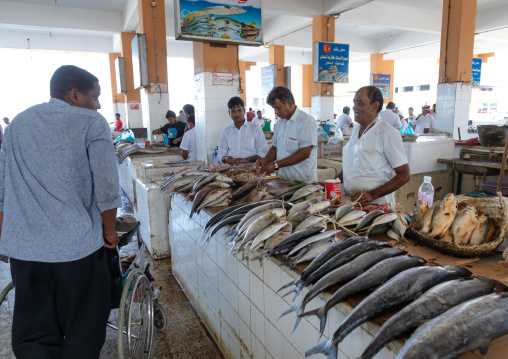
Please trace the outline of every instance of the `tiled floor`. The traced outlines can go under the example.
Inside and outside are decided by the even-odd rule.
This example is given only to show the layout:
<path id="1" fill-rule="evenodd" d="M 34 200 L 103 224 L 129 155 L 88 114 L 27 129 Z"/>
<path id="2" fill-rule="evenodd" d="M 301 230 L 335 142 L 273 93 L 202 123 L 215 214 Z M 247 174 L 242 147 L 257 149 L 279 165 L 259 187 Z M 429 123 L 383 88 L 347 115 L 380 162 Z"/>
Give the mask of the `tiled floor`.
<path id="1" fill-rule="evenodd" d="M 154 261 L 146 251 L 147 260 L 151 263 L 150 271 L 155 279 L 154 284 L 155 288 L 162 286 L 162 291 L 159 300 L 166 312 L 167 322 L 167 329 L 161 332 L 155 330 L 151 357 L 159 359 L 169 358 L 173 359 L 216 358 L 224 358 L 203 326 L 185 295 L 173 276 L 171 270 L 171 259 Z M 14 357 L 10 347 L 10 325 L 6 322 L 9 318 L 8 314 L 0 312 L 0 359 L 10 359 Z M 101 354 L 101 359 L 110 359 L 117 358 L 117 346 L 116 331 L 108 327 L 106 341 Z M 0 261 L 0 289 L 1 291 L 10 280 L 9 265 Z M 110 318 L 111 322 L 116 323 L 117 310 L 114 310 Z"/>

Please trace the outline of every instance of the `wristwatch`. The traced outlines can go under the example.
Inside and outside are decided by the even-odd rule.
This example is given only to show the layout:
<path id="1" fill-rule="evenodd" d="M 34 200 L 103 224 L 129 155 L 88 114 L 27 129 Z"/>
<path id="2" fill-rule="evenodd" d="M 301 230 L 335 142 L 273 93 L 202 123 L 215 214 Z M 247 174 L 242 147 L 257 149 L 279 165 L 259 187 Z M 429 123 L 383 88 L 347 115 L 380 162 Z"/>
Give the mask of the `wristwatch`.
<path id="1" fill-rule="evenodd" d="M 279 167 L 276 161 L 274 161 L 274 164 L 275 170 L 279 170 Z"/>

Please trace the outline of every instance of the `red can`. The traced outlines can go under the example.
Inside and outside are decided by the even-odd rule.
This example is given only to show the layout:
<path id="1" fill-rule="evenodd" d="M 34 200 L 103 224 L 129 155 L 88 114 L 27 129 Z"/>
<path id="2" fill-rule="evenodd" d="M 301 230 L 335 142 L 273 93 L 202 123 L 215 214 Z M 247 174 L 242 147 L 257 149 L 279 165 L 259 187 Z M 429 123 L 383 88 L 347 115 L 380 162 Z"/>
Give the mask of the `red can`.
<path id="1" fill-rule="evenodd" d="M 340 203 L 341 195 L 341 183 L 340 179 L 336 178 L 338 179 L 334 179 L 326 180 L 325 182 L 326 198 L 331 201 L 334 201 Z"/>
<path id="2" fill-rule="evenodd" d="M 150 141 L 148 140 L 146 140 L 145 143 L 145 147 L 148 147 L 150 145 Z"/>

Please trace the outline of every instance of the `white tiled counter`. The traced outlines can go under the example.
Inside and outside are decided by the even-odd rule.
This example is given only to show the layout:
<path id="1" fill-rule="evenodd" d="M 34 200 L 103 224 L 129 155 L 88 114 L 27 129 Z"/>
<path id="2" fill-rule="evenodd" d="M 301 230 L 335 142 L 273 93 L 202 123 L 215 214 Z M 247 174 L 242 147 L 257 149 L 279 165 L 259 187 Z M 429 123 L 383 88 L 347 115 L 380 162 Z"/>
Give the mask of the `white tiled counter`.
<path id="1" fill-rule="evenodd" d="M 270 258 L 261 265 L 258 261 L 241 260 L 241 254 L 234 256 L 228 251 L 224 235 L 225 229 L 220 230 L 206 246 L 202 239 L 202 230 L 211 216 L 203 211 L 199 215 L 189 218 L 191 203 L 185 203 L 183 195 L 175 195 L 169 217 L 169 234 L 172 257 L 172 271 L 210 332 L 226 358 L 279 359 L 304 358 L 304 352 L 331 335 L 352 308 L 348 304 L 343 303 L 330 310 L 324 335 L 319 341 L 319 324 L 316 317 L 302 320 L 297 330 L 293 333 L 296 315 L 292 313 L 278 320 L 279 316 L 292 305 L 289 298 L 282 298 L 274 293 L 284 284 L 297 278 L 297 274 L 286 267 L 280 267 L 277 259 Z M 339 346 L 339 358 L 357 358 L 370 341 L 379 326 L 369 322 L 354 330 Z M 390 349 L 384 348 L 375 359 L 393 359 L 401 346 L 402 342 L 394 342 Z M 326 294 L 313 299 L 307 306 L 307 311 L 323 305 L 330 295 Z M 301 301 L 306 290 L 296 299 Z M 323 358 L 323 355 L 315 355 L 310 358 Z"/>

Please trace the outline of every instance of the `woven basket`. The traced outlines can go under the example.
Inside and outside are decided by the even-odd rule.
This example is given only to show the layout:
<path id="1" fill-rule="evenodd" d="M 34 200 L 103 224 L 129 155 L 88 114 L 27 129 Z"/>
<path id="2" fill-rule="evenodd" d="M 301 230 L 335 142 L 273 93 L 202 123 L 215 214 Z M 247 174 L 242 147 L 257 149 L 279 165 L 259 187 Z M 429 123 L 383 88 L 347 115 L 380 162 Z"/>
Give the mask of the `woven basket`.
<path id="1" fill-rule="evenodd" d="M 472 245 L 466 244 L 462 245 L 430 238 L 420 233 L 416 229 L 415 219 L 411 217 L 410 226 L 405 233 L 408 237 L 429 247 L 449 255 L 464 257 L 474 257 L 488 254 L 498 247 L 503 241 L 505 237 L 506 229 L 508 222 L 507 207 L 500 192 L 498 192 L 498 198 L 494 197 L 480 197 L 456 196 L 456 200 L 460 211 L 468 205 L 474 206 L 479 215 L 486 214 L 489 216 L 489 220 L 494 222 L 494 234 L 489 242 L 478 245 Z"/>

